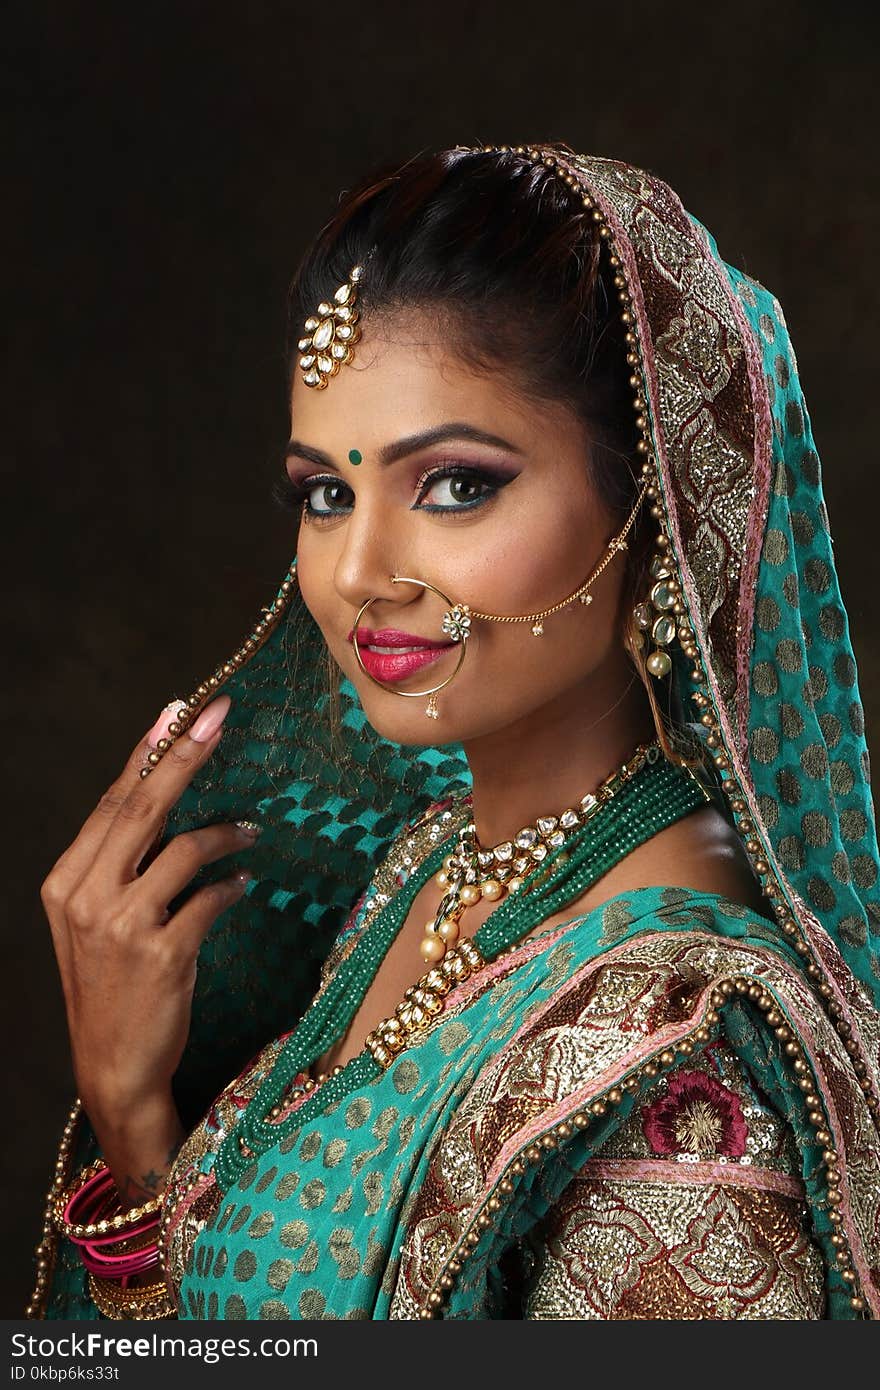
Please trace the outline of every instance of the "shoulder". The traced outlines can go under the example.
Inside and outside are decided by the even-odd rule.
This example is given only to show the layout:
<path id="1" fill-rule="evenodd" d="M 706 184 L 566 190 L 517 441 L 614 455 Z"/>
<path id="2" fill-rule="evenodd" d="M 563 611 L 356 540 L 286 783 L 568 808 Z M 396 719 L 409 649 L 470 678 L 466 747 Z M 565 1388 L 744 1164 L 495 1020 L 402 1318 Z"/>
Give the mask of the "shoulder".
<path id="1" fill-rule="evenodd" d="M 619 894 L 651 887 L 689 890 L 700 893 L 718 894 L 758 914 L 766 914 L 768 906 L 736 830 L 714 804 L 707 804 L 660 831 L 628 854 L 611 869 L 574 904 L 569 915 L 591 911 Z"/>
<path id="2" fill-rule="evenodd" d="M 669 1318 L 822 1318 L 825 1314 L 825 1267 L 821 1250 L 813 1240 L 797 1145 L 791 1126 L 755 1082 L 731 1046 L 720 1040 L 658 1078 L 642 1104 L 636 1105 L 614 1133 L 573 1175 L 563 1174 L 564 1187 L 546 1215 L 530 1231 L 524 1244 L 522 1314 L 526 1318 L 632 1319 Z"/>
<path id="3" fill-rule="evenodd" d="M 846 1079 L 845 1094 L 839 1089 L 847 1069 L 847 1054 L 798 965 L 772 938 L 773 925 L 734 904 L 705 895 L 667 890 L 668 904 L 641 916 L 637 930 L 610 948 L 592 952 L 481 1067 L 435 1147 L 428 1176 L 411 1213 L 403 1273 L 410 1298 L 435 1289 L 464 1249 L 471 1249 L 467 1271 L 477 1271 L 485 1233 L 495 1228 L 494 1211 L 540 1191 L 545 1211 L 560 1199 L 565 1185 L 620 1129 L 633 1110 L 672 1098 L 653 1112 L 655 1137 L 678 1105 L 683 1134 L 689 1124 L 718 1122 L 734 1147 L 742 1144 L 743 1096 L 739 1077 L 715 1078 L 690 1061 L 725 1037 L 795 1134 L 799 1146 L 813 1141 L 800 1074 L 808 1066 L 829 1109 L 840 1103 L 861 1116 L 867 1110 L 855 1077 Z M 437 1258 L 429 1239 L 441 1216 L 449 1238 Z M 663 1078 L 701 1069 L 706 1079 L 683 1078 L 678 1091 Z M 880 1171 L 880 1156 L 875 1143 L 870 1156 L 871 1183 Z M 700 1087 L 716 1107 L 711 1115 L 701 1103 Z M 810 1200 L 827 1200 L 819 1180 Z M 867 1177 L 859 1174 L 860 1201 L 868 1189 Z M 792 1136 L 778 1131 L 776 1140 L 786 1149 Z M 782 1037 L 778 1030 L 782 1017 L 788 1021 Z"/>

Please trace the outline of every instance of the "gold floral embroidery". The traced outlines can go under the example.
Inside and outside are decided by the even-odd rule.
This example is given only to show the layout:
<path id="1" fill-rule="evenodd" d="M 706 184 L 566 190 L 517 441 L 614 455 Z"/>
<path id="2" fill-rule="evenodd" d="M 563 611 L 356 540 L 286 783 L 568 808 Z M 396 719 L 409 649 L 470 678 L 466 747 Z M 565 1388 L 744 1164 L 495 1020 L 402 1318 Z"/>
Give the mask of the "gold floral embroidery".
<path id="1" fill-rule="evenodd" d="M 699 1067 L 703 1053 L 688 1040 L 706 1014 L 709 998 L 728 999 L 712 982 L 721 980 L 732 993 L 754 991 L 756 998 L 776 999 L 791 1023 L 800 1068 L 813 1067 L 843 1170 L 849 1174 L 849 1188 L 832 1193 L 838 1204 L 846 1201 L 855 1260 L 866 1266 L 880 1260 L 880 1157 L 875 1144 L 854 1145 L 849 1141 L 862 1133 L 865 1102 L 840 1042 L 801 975 L 770 949 L 735 944 L 705 932 L 672 932 L 637 935 L 576 975 L 565 989 L 530 1018 L 529 1026 L 483 1068 L 438 1142 L 430 1169 L 412 1207 L 390 1317 L 430 1317 L 445 1303 L 467 1255 L 468 1298 L 481 1261 L 472 1253 L 487 1238 L 530 1164 L 552 1163 L 556 1148 L 575 1132 L 574 1119 L 585 1123 L 619 1101 L 631 1072 L 653 1075 L 670 1069 L 682 1041 L 689 1052 L 688 1066 Z M 747 1190 L 754 1188 L 759 1159 L 768 1173 L 766 1199 L 778 1212 L 785 1202 L 801 1201 L 792 1176 L 797 1170 L 791 1134 L 782 1134 L 762 1104 L 749 1098 L 750 1152 L 715 1155 L 720 1178 L 709 1184 L 692 1163 L 681 1164 L 681 1181 L 664 1172 L 662 1182 L 645 1184 L 659 1195 L 665 1182 L 671 1195 L 692 1206 L 706 1186 L 735 1187 L 734 1173 Z M 441 1219 L 445 1230 L 457 1232 L 448 1257 L 434 1264 L 420 1238 L 422 1223 Z M 468 1184 L 447 1185 L 444 1154 L 455 1144 L 457 1170 L 469 1170 Z M 703 990 L 688 989 L 686 1008 L 677 1001 L 673 1024 L 669 1023 L 668 996 L 699 977 Z M 789 1258 L 813 1264 L 820 1256 L 811 1246 Z M 678 1274 L 680 1297 L 696 1297 Z M 827 1144 L 820 1119 L 816 1139 Z M 711 1032 L 703 1028 L 702 1044 L 711 1041 Z M 815 1316 L 782 1312 L 766 1316 Z M 837 1118 L 840 1110 L 849 1115 L 844 1125 Z"/>
<path id="2" fill-rule="evenodd" d="M 532 1238 L 538 1246 L 527 1282 L 522 1315 L 532 1319 L 821 1319 L 824 1313 L 824 1273 L 821 1255 L 804 1232 L 805 1204 L 777 1193 L 757 1194 L 732 1187 L 683 1185 L 670 1182 L 576 1179 L 569 1185 L 544 1228 Z"/>

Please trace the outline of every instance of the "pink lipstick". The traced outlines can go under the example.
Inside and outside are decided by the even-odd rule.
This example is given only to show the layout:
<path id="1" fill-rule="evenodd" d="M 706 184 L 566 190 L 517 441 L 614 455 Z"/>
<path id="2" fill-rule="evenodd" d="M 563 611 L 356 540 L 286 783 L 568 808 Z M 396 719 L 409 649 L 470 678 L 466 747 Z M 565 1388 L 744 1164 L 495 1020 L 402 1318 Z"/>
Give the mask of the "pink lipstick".
<path id="1" fill-rule="evenodd" d="M 363 664 L 368 673 L 381 681 L 391 683 L 403 680 L 413 672 L 433 663 L 451 646 L 457 645 L 448 640 L 442 641 L 427 638 L 395 629 L 372 630 L 364 627 L 358 627 L 358 646 Z M 353 643 L 353 629 L 347 639 Z"/>

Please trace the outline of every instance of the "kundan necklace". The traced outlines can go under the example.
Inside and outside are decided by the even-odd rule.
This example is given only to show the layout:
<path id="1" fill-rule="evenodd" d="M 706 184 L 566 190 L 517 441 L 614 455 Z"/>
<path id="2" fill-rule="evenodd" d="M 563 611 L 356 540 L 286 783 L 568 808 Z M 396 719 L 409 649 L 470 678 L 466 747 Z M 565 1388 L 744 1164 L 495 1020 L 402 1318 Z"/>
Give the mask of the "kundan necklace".
<path id="1" fill-rule="evenodd" d="M 275 1063 L 218 1149 L 213 1172 L 221 1192 L 227 1191 L 257 1156 L 283 1141 L 329 1107 L 379 1078 L 405 1048 L 417 1044 L 423 1031 L 444 1008 L 447 994 L 490 961 L 514 947 L 544 920 L 571 903 L 633 849 L 710 799 L 690 770 L 666 759 L 656 744 L 640 745 L 631 759 L 608 778 L 595 794 L 597 805 L 582 807 L 565 840 L 536 858 L 537 839 L 527 852 L 536 869 L 504 879 L 493 852 L 494 879 L 506 892 L 472 939 L 462 937 L 452 946 L 444 942 L 444 957 L 411 987 L 393 1014 L 367 1037 L 364 1049 L 319 1085 L 291 1113 L 279 1114 L 292 1082 L 347 1032 L 384 958 L 405 921 L 418 892 L 448 857 L 453 860 L 451 885 L 462 879 L 443 915 L 451 917 L 465 910 L 459 888 L 480 886 L 479 850 L 474 837 L 468 849 L 473 885 L 456 868 L 462 841 L 450 851 L 447 841 L 438 845 L 372 918 L 283 1045 Z M 520 886 L 512 889 L 512 877 L 522 878 Z"/>
<path id="2" fill-rule="evenodd" d="M 435 876 L 435 884 L 447 890 L 439 904 L 434 918 L 427 923 L 420 947 L 421 956 L 429 966 L 436 966 L 445 956 L 447 948 L 456 944 L 460 935 L 459 920 L 466 909 L 484 898 L 493 902 L 522 889 L 552 851 L 559 849 L 606 805 L 625 782 L 631 779 L 647 761 L 655 762 L 663 753 L 658 743 L 640 744 L 632 757 L 602 782 L 597 790 L 582 797 L 577 808 L 568 807 L 558 815 L 539 817 L 535 824 L 521 828 L 513 838 L 488 849 L 481 847 L 472 819 L 459 830 L 457 848 L 444 859 L 442 868 Z"/>

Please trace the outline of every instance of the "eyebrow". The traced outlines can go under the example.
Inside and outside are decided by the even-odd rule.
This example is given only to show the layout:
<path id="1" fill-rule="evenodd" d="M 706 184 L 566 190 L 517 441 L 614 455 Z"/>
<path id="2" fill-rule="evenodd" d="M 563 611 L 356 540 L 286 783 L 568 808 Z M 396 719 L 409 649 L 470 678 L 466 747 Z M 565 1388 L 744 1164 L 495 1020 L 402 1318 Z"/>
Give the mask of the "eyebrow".
<path id="1" fill-rule="evenodd" d="M 376 453 L 380 465 L 387 466 L 420 450 L 454 439 L 461 439 L 491 447 L 502 448 L 521 455 L 522 449 L 501 437 L 476 428 L 464 422 L 449 422 L 403 438 L 381 447 Z M 298 456 L 320 466 L 336 467 L 330 456 L 323 451 L 295 439 L 290 441 L 285 450 L 285 457 Z"/>

